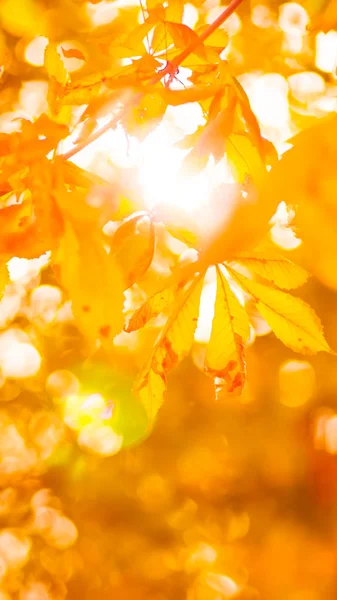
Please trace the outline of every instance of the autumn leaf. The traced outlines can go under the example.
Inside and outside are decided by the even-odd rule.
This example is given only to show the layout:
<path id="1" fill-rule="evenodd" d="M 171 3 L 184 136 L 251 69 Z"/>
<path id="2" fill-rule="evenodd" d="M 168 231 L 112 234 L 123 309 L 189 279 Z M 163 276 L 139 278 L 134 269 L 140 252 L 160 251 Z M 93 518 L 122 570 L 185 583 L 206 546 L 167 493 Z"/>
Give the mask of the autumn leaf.
<path id="1" fill-rule="evenodd" d="M 76 58 L 82 60 L 86 60 L 86 59 L 83 53 L 77 48 L 70 48 L 68 49 L 61 47 L 62 53 L 65 58 Z"/>
<path id="2" fill-rule="evenodd" d="M 142 277 L 149 267 L 153 259 L 155 240 L 154 226 L 149 216 L 142 212 L 133 214 L 124 221 L 116 231 L 111 242 L 111 253 L 114 255 L 116 263 L 119 267 L 124 279 L 126 288 L 130 286 Z"/>
<path id="3" fill-rule="evenodd" d="M 53 78 L 59 83 L 63 85 L 67 84 L 68 78 L 68 74 L 58 50 L 56 43 L 49 43 L 45 51 L 44 60 L 44 65 L 49 77 Z"/>
<path id="4" fill-rule="evenodd" d="M 168 4 L 165 10 L 165 19 L 168 21 L 177 23 L 181 23 L 183 19 L 184 9 L 184 3 L 179 0 L 168 0 Z"/>
<path id="5" fill-rule="evenodd" d="M 166 22 L 165 24 L 167 28 L 168 32 L 171 36 L 174 44 L 176 48 L 180 49 L 185 47 L 192 43 L 197 42 L 198 38 L 197 33 L 193 31 L 190 27 L 181 23 L 171 22 Z"/>
<path id="6" fill-rule="evenodd" d="M 300 352 L 304 354 L 314 354 L 320 351 L 330 352 L 331 350 L 324 337 L 322 325 L 318 317 L 312 308 L 302 300 L 284 292 L 250 280 L 240 274 L 230 267 L 227 266 L 229 272 L 235 281 L 241 286 L 243 290 L 254 298 L 256 302 L 256 307 L 279 339 L 287 346 L 296 352 Z"/>
<path id="7" fill-rule="evenodd" d="M 317 119 L 314 125 L 298 134 L 289 140 L 293 147 L 284 153 L 281 159 L 268 174 L 265 187 L 261 192 L 261 204 L 265 205 L 272 198 L 278 203 L 284 200 L 290 205 L 295 207 L 295 217 L 293 221 L 298 236 L 303 242 L 303 251 L 307 263 L 310 269 L 324 284 L 336 289 L 337 285 L 336 270 L 333 265 L 337 249 L 336 229 L 337 225 L 337 179 L 334 171 L 335 167 L 337 124 L 337 118 L 335 114 L 321 119 Z M 305 154 L 306 158 L 301 168 L 297 167 Z"/>
<path id="8" fill-rule="evenodd" d="M 139 309 L 137 309 L 128 321 L 124 328 L 128 332 L 135 331 L 141 328 L 148 323 L 148 321 L 162 313 L 165 309 L 171 305 L 175 298 L 174 290 L 172 287 L 168 287 L 159 291 L 145 301 Z"/>
<path id="9" fill-rule="evenodd" d="M 123 305 L 124 301 L 122 276 L 113 256 L 107 254 L 98 237 L 91 236 L 90 241 L 77 237 L 72 227 L 68 223 L 61 243 L 57 261 L 59 265 L 61 283 L 69 294 L 75 319 L 79 327 L 88 338 L 91 343 L 95 344 L 96 340 L 111 341 L 116 334 L 122 330 L 123 324 Z"/>
<path id="10" fill-rule="evenodd" d="M 325 32 L 336 29 L 337 21 L 337 9 L 335 0 L 328 0 L 328 2 L 324 2 L 323 5 L 324 6 L 323 11 L 317 12 L 312 16 L 310 25 L 308 29 L 312 32 L 322 31 Z"/>
<path id="11" fill-rule="evenodd" d="M 208 120 L 205 126 L 200 132 L 196 141 L 192 137 L 193 144 L 192 148 L 183 161 L 182 168 L 188 170 L 197 170 L 206 166 L 210 155 L 212 155 L 217 163 L 224 155 L 228 139 L 232 131 L 234 119 L 236 103 L 235 98 L 232 97 L 225 108 L 218 112 L 215 116 L 211 115 Z"/>
<path id="12" fill-rule="evenodd" d="M 220 267 L 217 267 L 217 290 L 215 304 L 215 309 L 210 340 L 208 341 L 205 363 L 205 371 L 217 379 L 217 386 L 219 387 L 219 378 L 228 392 L 236 392 L 241 393 L 245 383 L 246 372 L 245 361 L 245 345 L 248 339 L 250 331 L 249 322 L 247 314 L 230 287 Z"/>
<path id="13" fill-rule="evenodd" d="M 265 165 L 258 149 L 251 140 L 248 135 L 239 133 L 232 133 L 228 138 L 226 148 L 226 155 L 231 167 L 236 180 L 243 183 L 248 177 L 259 183 L 265 174 Z"/>
<path id="14" fill-rule="evenodd" d="M 166 392 L 166 377 L 164 373 L 155 371 L 151 366 L 142 372 L 141 372 L 136 381 L 133 390 L 144 407 L 149 420 L 149 425 L 152 425 L 158 412 L 164 401 Z"/>
<path id="15" fill-rule="evenodd" d="M 177 364 L 187 355 L 192 345 L 195 331 L 197 326 L 200 298 L 203 285 L 203 275 L 197 275 L 190 283 L 187 289 L 183 289 L 178 296 L 173 311 L 169 317 L 158 342 L 155 349 L 154 355 L 155 361 L 160 364 L 164 372 L 171 370 Z"/>
<path id="16" fill-rule="evenodd" d="M 168 319 L 166 324 L 157 341 L 148 363 L 136 382 L 135 390 L 147 411 L 150 422 L 152 422 L 163 400 L 165 389 L 165 374 L 180 362 L 188 353 L 192 345 L 197 324 L 198 318 L 200 298 L 203 285 L 203 275 L 197 275 L 186 288 L 181 290 L 171 314 Z"/>
<path id="17" fill-rule="evenodd" d="M 2 262 L 0 265 L 0 299 L 3 295 L 6 287 L 10 282 L 9 273 L 8 268 L 6 264 Z"/>
<path id="18" fill-rule="evenodd" d="M 243 252 L 235 258 L 233 262 L 241 265 L 249 269 L 264 278 L 273 282 L 276 286 L 287 289 L 297 288 L 305 283 L 309 275 L 302 267 L 291 262 L 290 260 L 274 251 L 271 251 L 267 250 L 256 250 L 248 252 Z"/>

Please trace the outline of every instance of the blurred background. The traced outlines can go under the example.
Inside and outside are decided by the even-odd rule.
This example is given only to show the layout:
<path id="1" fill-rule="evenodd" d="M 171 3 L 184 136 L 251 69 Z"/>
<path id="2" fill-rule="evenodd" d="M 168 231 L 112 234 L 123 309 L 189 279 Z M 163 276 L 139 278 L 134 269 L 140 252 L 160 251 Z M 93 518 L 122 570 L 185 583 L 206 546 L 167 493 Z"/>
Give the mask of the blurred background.
<path id="1" fill-rule="evenodd" d="M 160 324 L 156 321 L 140 332 L 119 335 L 113 350 L 91 354 L 72 316 L 70 302 L 56 283 L 48 253 L 34 259 L 12 258 L 9 262 L 10 280 L 0 304 L 0 600 L 98 599 L 145 600 L 332 600 L 337 597 L 337 358 L 322 354 L 309 359 L 294 354 L 277 341 L 265 321 L 251 309 L 252 333 L 248 355 L 248 384 L 242 397 L 227 397 L 215 403 L 213 384 L 198 368 L 209 334 L 214 283 L 211 279 L 204 288 L 199 326 L 192 354 L 170 375 L 168 396 L 150 435 L 144 413 L 131 392 L 135 375 L 144 361 L 144 347 L 151 348 Z M 246 0 L 224 25 L 230 40 L 224 54 L 248 95 L 264 135 L 273 142 L 280 154 L 287 148 L 288 138 L 337 110 L 337 10 L 334 0 L 328 4 L 313 0 L 290 2 Z M 93 2 L 67 1 L 1 0 L 0 61 L 1 65 L 0 130 L 4 134 L 18 129 L 18 117 L 33 119 L 48 111 L 43 55 L 49 39 L 80 50 L 88 59 L 64 59 L 74 81 L 94 69 L 104 69 L 116 60 L 108 41 L 139 23 L 140 3 L 124 0 Z M 117 215 L 145 208 L 175 224 L 183 222 L 192 233 L 202 226 L 213 186 L 232 180 L 224 159 L 187 181 L 174 177 L 185 153 L 175 143 L 205 122 L 199 105 L 190 104 L 180 107 L 170 107 L 160 125 L 144 135 L 127 136 L 122 127 L 108 133 L 74 157 L 74 162 L 118 186 Z M 337 311 L 336 255 L 316 252 L 290 227 L 291 209 L 282 203 L 272 223 L 272 239 L 292 259 L 314 273 L 299 295 L 312 305 L 323 321 L 328 342 L 336 349 Z M 163 225 L 157 222 L 157 251 L 148 277 L 127 299 L 126 311 L 146 297 L 177 261 L 185 246 L 168 235 Z M 225 6 L 216 0 L 185 3 L 184 22 L 190 26 L 212 22 Z M 64 107 L 57 119 L 68 123 L 71 107 Z M 325 230 L 315 230 L 315 239 L 327 244 Z M 185 84 L 182 68 L 177 86 Z"/>

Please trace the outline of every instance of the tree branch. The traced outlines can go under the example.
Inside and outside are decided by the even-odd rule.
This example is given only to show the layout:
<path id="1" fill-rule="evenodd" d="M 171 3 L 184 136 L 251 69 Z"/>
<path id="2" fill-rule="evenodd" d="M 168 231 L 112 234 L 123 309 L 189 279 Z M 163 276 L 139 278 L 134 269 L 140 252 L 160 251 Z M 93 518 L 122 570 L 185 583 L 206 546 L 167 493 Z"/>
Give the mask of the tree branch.
<path id="1" fill-rule="evenodd" d="M 179 54 L 154 76 L 148 85 L 153 85 L 158 82 L 167 74 L 172 72 L 172 67 L 175 69 L 179 67 L 184 60 L 201 44 L 217 30 L 234 12 L 243 0 L 232 0 L 228 6 L 223 11 L 207 28 L 202 34 L 196 36 L 194 40 Z M 85 140 L 61 156 L 64 160 L 68 160 L 100 137 L 110 129 L 115 127 L 120 119 L 120 115 L 116 114 L 103 126 L 94 132 Z M 120 98 L 120 101 L 124 101 L 124 110 L 142 98 L 142 93 L 136 94 L 130 90 L 124 94 L 124 99 Z"/>

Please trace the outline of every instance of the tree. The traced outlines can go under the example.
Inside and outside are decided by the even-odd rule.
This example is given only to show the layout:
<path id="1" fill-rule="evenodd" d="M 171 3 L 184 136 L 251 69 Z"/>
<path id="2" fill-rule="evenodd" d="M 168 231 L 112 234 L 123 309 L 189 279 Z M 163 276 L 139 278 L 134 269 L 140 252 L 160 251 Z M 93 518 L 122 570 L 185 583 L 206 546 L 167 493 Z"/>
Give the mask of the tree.
<path id="1" fill-rule="evenodd" d="M 110 457 L 155 433 L 158 412 L 165 402 L 168 374 L 193 350 L 194 364 L 214 382 L 216 399 L 249 398 L 246 382 L 246 355 L 260 331 L 271 332 L 293 352 L 311 355 L 321 351 L 335 355 L 324 335 L 308 286 L 299 297 L 291 291 L 305 284 L 311 271 L 318 282 L 333 292 L 337 286 L 334 261 L 336 247 L 335 160 L 337 125 L 335 96 L 337 15 L 334 0 L 317 13 L 310 4 L 232 0 L 227 7 L 206 1 L 154 0 L 136 3 L 62 1 L 4 0 L 0 5 L 2 83 L 0 149 L 1 280 L 3 315 L 0 354 L 4 399 L 22 402 L 27 395 L 39 410 L 29 409 L 29 432 L 15 422 L 15 409 L 3 418 L 4 439 L 12 434 L 18 455 L 2 450 L 6 465 L 3 474 L 8 484 L 58 456 L 60 446 L 70 430 L 83 450 Z M 155 190 L 159 196 L 172 180 L 196 206 L 198 185 L 207 196 L 191 214 L 157 203 L 150 207 L 142 182 L 142 168 L 124 166 L 110 158 L 111 147 L 127 156 L 134 146 L 144 153 L 149 141 L 164 127 L 173 134 L 169 146 L 179 152 L 179 167 L 174 173 L 166 162 L 165 146 L 157 145 L 154 153 L 165 174 Z M 75 526 L 41 493 L 33 502 L 33 532 L 60 551 L 72 544 L 77 536 Z M 246 586 L 199 573 L 191 598 L 250 597 Z M 293 366 L 280 371 L 290 407 L 312 382 L 312 363 L 293 358 Z M 19 544 L 24 558 L 8 568 L 20 567 L 27 561 L 32 542 L 26 538 L 13 541 L 8 530 L 2 544 Z M 146 504 L 150 495 L 164 484 L 153 481 L 140 494 Z M 175 123 L 180 109 L 187 120 L 194 110 L 191 130 Z M 332 316 L 322 313 L 333 348 Z M 8 580 L 8 593 L 19 594 L 20 585 Z M 32 579 L 23 589 L 28 600 L 30 586 L 45 585 Z M 74 444 L 68 442 L 69 461 L 74 465 Z M 44 522 L 40 507 L 50 513 L 51 526 Z M 208 335 L 200 334 L 200 326 L 207 320 Z M 325 423 L 335 418 L 333 412 L 324 414 Z M 24 442 L 26 432 L 34 442 Z M 150 177 L 159 179 L 154 167 Z M 135 583 L 134 594 L 143 593 Z"/>

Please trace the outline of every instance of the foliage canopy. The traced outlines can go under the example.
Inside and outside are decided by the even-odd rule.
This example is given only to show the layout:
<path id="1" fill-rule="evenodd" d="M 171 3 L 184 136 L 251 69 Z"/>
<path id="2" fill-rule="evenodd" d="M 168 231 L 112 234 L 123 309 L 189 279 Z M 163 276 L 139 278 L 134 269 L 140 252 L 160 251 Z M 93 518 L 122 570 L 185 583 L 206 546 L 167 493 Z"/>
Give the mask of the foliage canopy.
<path id="1" fill-rule="evenodd" d="M 305 286 L 309 273 L 332 293 L 337 289 L 335 262 L 337 254 L 336 168 L 337 128 L 336 103 L 337 9 L 333 0 L 320 7 L 312 0 L 293 2 L 233 0 L 228 6 L 209 0 L 148 0 L 144 2 L 57 0 L 3 0 L 0 5 L 0 54 L 2 91 L 0 101 L 0 250 L 1 265 L 0 354 L 3 399 L 15 401 L 28 394 L 48 406 L 31 418 L 37 470 L 58 454 L 66 425 L 84 451 L 109 457 L 149 436 L 166 396 L 168 375 L 191 351 L 194 364 L 213 381 L 217 400 L 250 396 L 246 375 L 247 352 L 254 351 L 254 339 L 271 331 L 292 352 L 310 355 L 322 352 L 333 354 Z M 55 542 L 55 534 L 36 522 L 34 526 L 58 550 L 72 545 L 77 535 L 75 526 L 55 508 L 57 527 L 68 532 L 70 543 Z M 190 598 L 210 600 L 226 588 L 224 581 L 201 576 Z M 3 417 L 4 431 L 16 421 L 14 413 Z M 157 200 L 149 200 L 145 190 L 154 183 Z M 248 597 L 238 586 L 230 595 L 238 599 Z M 52 450 L 45 449 L 44 435 L 53 437 Z M 150 144 L 150 170 L 143 163 Z M 8 583 L 9 593 L 17 594 L 19 587 Z M 17 472 L 5 467 L 4 479 Z M 304 286 L 300 295 L 292 291 Z"/>

